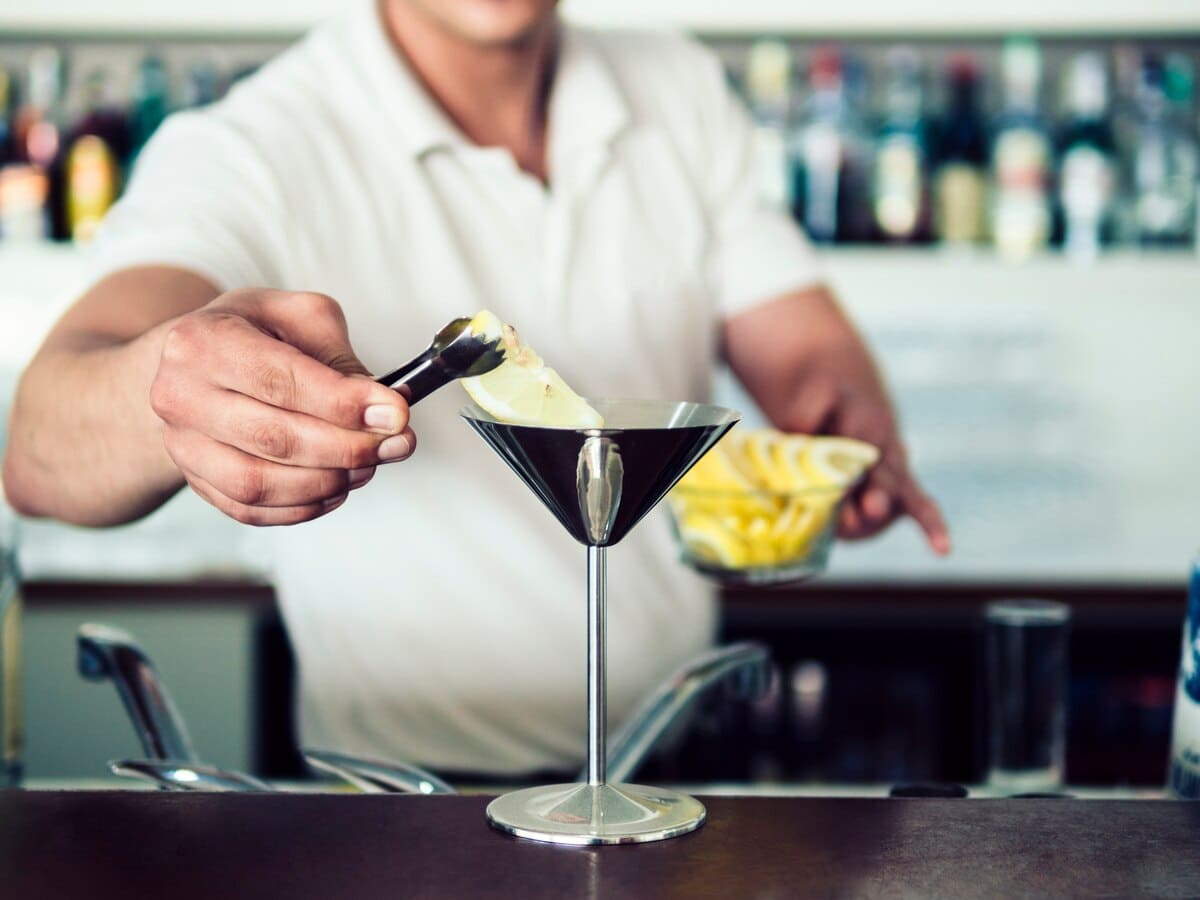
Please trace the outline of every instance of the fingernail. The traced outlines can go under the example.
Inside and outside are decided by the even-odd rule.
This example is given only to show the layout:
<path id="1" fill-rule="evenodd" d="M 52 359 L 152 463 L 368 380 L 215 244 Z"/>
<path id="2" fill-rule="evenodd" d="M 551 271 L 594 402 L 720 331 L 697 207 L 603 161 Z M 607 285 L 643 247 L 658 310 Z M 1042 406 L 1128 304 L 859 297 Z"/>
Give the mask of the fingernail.
<path id="1" fill-rule="evenodd" d="M 379 459 L 383 462 L 387 462 L 402 459 L 408 456 L 412 450 L 411 442 L 405 434 L 390 436 L 379 445 L 378 452 Z"/>
<path id="2" fill-rule="evenodd" d="M 348 495 L 341 495 L 341 496 L 329 499 L 322 504 L 322 510 L 327 513 L 339 507 L 346 502 Z"/>
<path id="3" fill-rule="evenodd" d="M 382 404 L 368 406 L 365 411 L 363 419 L 365 426 L 385 431 L 389 433 L 396 433 L 400 427 L 399 414 L 394 407 Z"/>
<path id="4" fill-rule="evenodd" d="M 354 489 L 360 487 L 370 481 L 375 473 L 375 466 L 370 466 L 350 470 L 348 474 L 349 476 L 349 488 Z"/>

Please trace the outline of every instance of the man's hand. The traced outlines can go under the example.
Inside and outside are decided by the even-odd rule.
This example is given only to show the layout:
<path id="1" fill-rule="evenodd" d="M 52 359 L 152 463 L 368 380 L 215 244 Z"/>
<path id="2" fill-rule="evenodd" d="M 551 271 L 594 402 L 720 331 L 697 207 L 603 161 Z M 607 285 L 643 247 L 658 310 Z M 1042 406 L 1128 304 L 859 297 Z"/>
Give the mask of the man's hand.
<path id="1" fill-rule="evenodd" d="M 935 502 L 920 487 L 910 469 L 887 394 L 866 347 L 827 289 L 819 286 L 764 302 L 726 321 L 723 333 L 723 350 L 729 365 L 773 424 L 785 431 L 809 434 L 837 434 L 866 441 L 880 448 L 881 460 L 842 509 L 840 536 L 853 539 L 875 535 L 901 516 L 911 516 L 923 530 L 931 547 L 940 555 L 950 552 L 949 532 Z"/>
<path id="2" fill-rule="evenodd" d="M 406 459 L 415 448 L 415 437 L 408 425 L 408 404 L 398 393 L 373 381 L 350 347 L 344 316 L 337 302 L 321 294 L 265 290 L 241 290 L 224 294 L 201 308 L 173 321 L 163 339 L 161 359 L 150 390 L 151 407 L 163 423 L 163 440 L 167 453 L 196 493 L 237 521 L 256 525 L 292 524 L 316 518 L 342 505 L 350 492 L 371 479 L 377 464 Z"/>
<path id="3" fill-rule="evenodd" d="M 833 377 L 814 375 L 798 389 L 787 419 L 789 429 L 802 433 L 840 435 L 866 441 L 880 449 L 880 460 L 843 506 L 839 523 L 839 536 L 848 539 L 866 538 L 879 533 L 901 516 L 911 516 L 924 532 L 931 547 L 939 554 L 949 553 L 951 545 L 948 530 L 937 505 L 922 489 L 909 468 L 906 451 L 889 406 L 877 397 L 841 384 Z"/>

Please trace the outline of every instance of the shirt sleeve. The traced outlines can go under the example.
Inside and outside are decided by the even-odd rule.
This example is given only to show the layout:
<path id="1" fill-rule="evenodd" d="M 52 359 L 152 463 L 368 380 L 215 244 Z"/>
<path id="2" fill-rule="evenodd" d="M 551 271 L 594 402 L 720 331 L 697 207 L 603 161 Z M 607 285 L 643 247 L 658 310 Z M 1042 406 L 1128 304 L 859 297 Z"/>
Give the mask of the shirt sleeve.
<path id="1" fill-rule="evenodd" d="M 718 313 L 727 319 L 758 304 L 821 282 L 822 274 L 811 245 L 788 211 L 765 197 L 754 127 L 749 115 L 725 79 L 723 68 L 714 54 L 706 53 L 707 70 L 703 81 L 709 101 L 705 109 L 703 129 L 708 149 L 707 170 L 707 200 L 712 230 L 713 248 L 709 258 L 710 278 L 716 292 Z"/>
<path id="2" fill-rule="evenodd" d="M 222 292 L 243 286 L 274 286 L 281 283 L 287 254 L 282 196 L 276 175 L 255 143 L 217 113 L 217 109 L 180 113 L 168 118 L 140 154 L 123 197 L 108 214 L 89 250 L 86 273 L 91 283 L 120 269 L 143 265 L 171 265 L 192 271 L 212 282 Z"/>

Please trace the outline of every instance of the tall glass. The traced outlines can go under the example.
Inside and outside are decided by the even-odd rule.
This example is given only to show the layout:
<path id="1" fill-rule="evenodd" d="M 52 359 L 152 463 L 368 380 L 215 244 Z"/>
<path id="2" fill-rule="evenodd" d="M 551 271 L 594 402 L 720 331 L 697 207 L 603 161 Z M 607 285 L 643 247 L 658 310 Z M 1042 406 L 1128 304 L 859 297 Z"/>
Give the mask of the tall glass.
<path id="1" fill-rule="evenodd" d="M 986 607 L 985 634 L 988 696 L 989 752 L 988 785 L 998 790 L 1016 793 L 1055 790 L 1062 786 L 1064 776 L 1066 703 L 1070 609 L 1065 604 L 1044 600 L 999 600 Z"/>
<path id="2" fill-rule="evenodd" d="M 16 550 L 16 530 L 15 517 L 4 502 L 2 484 L 0 484 L 0 787 L 14 787 L 20 784 L 22 772 L 23 728 L 21 678 L 21 626 L 22 600 Z"/>

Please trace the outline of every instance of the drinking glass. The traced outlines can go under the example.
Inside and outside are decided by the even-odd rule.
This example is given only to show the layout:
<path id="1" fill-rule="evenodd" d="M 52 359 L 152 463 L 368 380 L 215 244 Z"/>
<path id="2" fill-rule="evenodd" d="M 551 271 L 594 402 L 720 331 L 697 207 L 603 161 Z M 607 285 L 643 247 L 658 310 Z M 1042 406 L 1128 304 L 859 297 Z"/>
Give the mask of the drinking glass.
<path id="1" fill-rule="evenodd" d="M 999 600 L 988 604 L 985 614 L 985 652 L 987 675 L 989 763 L 987 781 L 992 788 L 1011 793 L 1054 791 L 1063 785 L 1065 750 L 1065 716 L 1068 663 L 1069 606 L 1049 600 Z"/>

